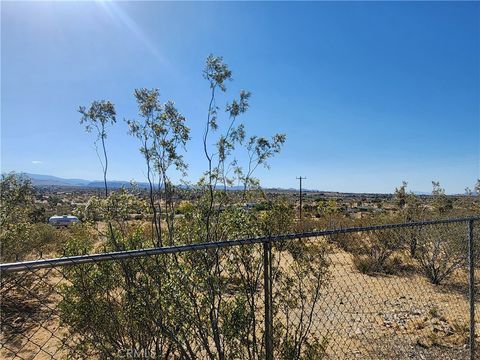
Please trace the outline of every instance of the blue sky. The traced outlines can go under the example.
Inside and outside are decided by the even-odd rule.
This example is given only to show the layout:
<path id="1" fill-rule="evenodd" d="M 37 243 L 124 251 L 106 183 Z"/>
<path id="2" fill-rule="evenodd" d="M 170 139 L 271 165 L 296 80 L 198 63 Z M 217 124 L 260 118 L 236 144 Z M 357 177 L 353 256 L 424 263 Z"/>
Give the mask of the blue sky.
<path id="1" fill-rule="evenodd" d="M 243 119 L 249 132 L 260 135 L 282 132 L 288 134 L 284 151 L 271 162 L 271 169 L 257 172 L 264 186 L 293 187 L 297 186 L 296 176 L 306 176 L 305 187 L 326 190 L 369 192 L 390 192 L 405 179 L 413 190 L 426 191 L 431 190 L 431 180 L 438 180 L 449 193 L 462 192 L 466 186 L 472 187 L 479 174 L 480 152 L 480 72 L 479 3 L 429 2 L 315 3 L 220 3 L 98 2 L 1 2 L 1 171 L 15 170 L 73 178 L 101 179 L 101 171 L 92 143 L 92 136 L 82 130 L 76 108 L 97 99 L 109 99 L 116 104 L 119 122 L 110 132 L 107 145 L 110 155 L 110 179 L 144 181 L 144 167 L 135 139 L 129 138 L 123 119 L 135 117 L 136 111 L 133 90 L 140 87 L 159 88 L 163 100 L 172 99 L 188 120 L 192 137 L 185 157 L 190 165 L 190 181 L 198 179 L 206 165 L 201 153 L 201 136 L 206 117 L 209 89 L 201 73 L 204 60 L 209 53 L 223 56 L 232 69 L 234 81 L 228 84 L 228 96 L 218 98 L 220 106 L 244 88 L 252 92 L 251 108 Z"/>

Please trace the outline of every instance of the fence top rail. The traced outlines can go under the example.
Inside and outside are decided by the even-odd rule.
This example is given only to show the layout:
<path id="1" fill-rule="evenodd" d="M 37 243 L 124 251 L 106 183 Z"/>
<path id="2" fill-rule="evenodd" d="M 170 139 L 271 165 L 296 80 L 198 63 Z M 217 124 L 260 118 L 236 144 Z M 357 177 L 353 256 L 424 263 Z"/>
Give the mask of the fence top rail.
<path id="1" fill-rule="evenodd" d="M 105 253 L 89 254 L 37 260 L 8 263 L 0 264 L 0 272 L 4 274 L 8 273 L 70 265 L 90 263 L 112 260 L 119 260 L 123 259 L 193 251 L 207 250 L 246 245 L 289 240 L 349 233 L 401 228 L 416 227 L 441 224 L 458 223 L 466 223 L 480 220 L 480 217 L 467 217 L 463 218 L 453 218 L 441 220 L 435 220 L 416 222 L 411 222 L 354 227 L 341 228 L 326 230 L 267 236 L 251 238 L 200 243 L 173 246 L 131 250 L 119 251 Z"/>

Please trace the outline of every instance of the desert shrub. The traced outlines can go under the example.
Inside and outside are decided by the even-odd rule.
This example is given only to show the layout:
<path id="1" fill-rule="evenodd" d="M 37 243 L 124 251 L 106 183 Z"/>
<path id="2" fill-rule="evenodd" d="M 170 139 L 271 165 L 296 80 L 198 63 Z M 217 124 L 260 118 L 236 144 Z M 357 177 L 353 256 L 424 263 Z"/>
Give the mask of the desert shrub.
<path id="1" fill-rule="evenodd" d="M 315 231 L 319 229 L 318 225 L 319 221 L 315 218 L 308 217 L 304 216 L 302 220 L 303 221 L 298 220 L 295 225 L 294 230 L 294 232 L 306 232 Z"/>
<path id="2" fill-rule="evenodd" d="M 263 303 L 263 260 L 262 245 L 254 245 L 184 253 L 174 255 L 142 258 L 68 267 L 66 274 L 70 284 L 62 288 L 63 299 L 60 305 L 61 319 L 80 340 L 70 355 L 80 357 L 86 353 L 101 356 L 114 356 L 119 347 L 148 350 L 162 357 L 194 358 L 211 354 L 233 359 L 246 357 L 248 351 L 253 358 L 264 358 L 262 307 Z M 318 241 L 309 243 L 291 242 L 281 248 L 273 248 L 273 270 L 275 286 L 274 309 L 275 324 L 282 324 L 275 332 L 275 341 L 284 352 L 282 358 L 291 359 L 319 359 L 326 345 L 324 339 L 313 338 L 311 326 L 299 325 L 291 315 L 295 313 L 306 318 L 310 317 L 321 290 L 328 279 L 325 246 Z M 230 207 L 219 213 L 215 230 L 219 240 L 263 235 L 266 224 L 272 224 L 272 213 L 259 218 L 256 211 Z M 195 243 L 203 241 L 202 207 L 198 204 L 188 216 L 176 222 L 175 243 Z M 124 232 L 115 226 L 116 244 L 108 245 L 112 249 L 119 244 L 126 249 L 142 247 L 150 241 L 147 228 L 136 227 Z M 75 253 L 81 245 L 76 238 L 68 250 Z M 272 212 L 281 211 L 283 204 L 272 206 Z"/>
<path id="3" fill-rule="evenodd" d="M 283 359 L 315 360 L 320 360 L 326 357 L 326 352 L 328 344 L 328 337 L 323 337 L 320 339 L 314 336 L 313 339 L 306 342 L 304 346 L 305 346 L 305 350 L 303 354 L 298 355 L 296 349 L 295 342 L 291 340 L 286 341 L 282 344 L 282 348 L 280 350 L 280 358 Z"/>
<path id="4" fill-rule="evenodd" d="M 252 207 L 258 212 L 267 210 L 271 209 L 272 204 L 271 202 L 263 201 L 259 203 L 257 203 Z"/>
<path id="5" fill-rule="evenodd" d="M 358 254 L 353 257 L 353 262 L 356 268 L 361 272 L 367 274 L 378 272 L 381 270 L 378 265 L 377 261 L 376 261 L 370 257 L 365 255 L 358 255 Z"/>
<path id="6" fill-rule="evenodd" d="M 295 230 L 295 225 L 294 209 L 285 201 L 281 200 L 277 202 L 274 202 L 270 205 L 269 209 L 264 211 L 261 218 L 261 230 L 264 235 L 276 235 L 289 233 Z"/>
<path id="7" fill-rule="evenodd" d="M 184 215 L 191 211 L 192 211 L 192 205 L 188 202 L 184 202 L 180 204 L 176 207 L 175 213 L 176 211 L 176 214 L 182 214 Z"/>
<path id="8" fill-rule="evenodd" d="M 452 199 L 447 196 L 444 189 L 441 187 L 439 182 L 432 181 L 432 206 L 434 207 L 435 211 L 441 214 L 445 214 L 453 209 L 453 203 Z"/>
<path id="9" fill-rule="evenodd" d="M 354 264 L 359 271 L 363 273 L 370 274 L 381 272 L 388 273 L 395 271 L 398 267 L 398 260 L 392 260 L 392 255 L 401 248 L 402 244 L 401 238 L 395 230 L 377 230 L 369 233 L 363 233 L 358 242 L 354 245 L 353 252 L 353 260 Z"/>
<path id="10" fill-rule="evenodd" d="M 28 257 L 37 257 L 40 252 L 44 253 L 57 251 L 61 246 L 64 241 L 64 236 L 63 232 L 55 229 L 49 225 L 42 222 L 44 219 L 44 209 L 35 204 L 35 190 L 32 185 L 30 179 L 20 174 L 12 173 L 7 174 L 3 174 L 0 183 L 0 252 L 2 262 L 7 262 Z"/>
<path id="11" fill-rule="evenodd" d="M 3 261 L 23 260 L 37 258 L 42 254 L 48 254 L 54 257 L 60 253 L 62 248 L 66 243 L 70 229 L 57 229 L 48 224 L 42 223 L 17 223 L 2 234 L 2 257 Z"/>
<path id="12" fill-rule="evenodd" d="M 354 265 L 361 273 L 368 274 L 373 274 L 383 272 L 381 273 L 392 274 L 398 273 L 402 268 L 403 270 L 404 265 L 400 257 L 395 257 L 389 258 L 380 264 L 378 258 L 373 257 L 366 255 L 361 255 L 355 254 L 353 257 L 353 261 Z"/>
<path id="13" fill-rule="evenodd" d="M 1 220 L 0 232 L 1 258 L 2 262 L 7 262 L 19 260 L 38 259 L 41 253 L 44 256 L 57 256 L 72 239 L 77 238 L 78 243 L 86 244 L 91 238 L 82 223 L 65 229 L 57 229 L 48 224 L 37 222 L 42 211 L 35 205 L 33 196 L 34 190 L 29 180 L 20 175 L 13 174 L 2 175 L 1 186 Z M 38 286 L 46 284 L 43 279 L 39 282 L 39 273 L 32 272 L 4 273 L 0 278 L 0 323 L 2 323 L 2 334 L 13 339 L 31 326 L 42 310 L 42 301 L 32 301 L 32 287 L 36 294 L 41 293 L 41 296 L 49 296 L 42 293 L 47 290 L 49 286 Z"/>
<path id="14" fill-rule="evenodd" d="M 30 212 L 34 209 L 34 189 L 29 179 L 19 174 L 11 173 L 9 174 L 3 174 L 0 183 L 0 236 L 1 256 L 2 262 L 6 262 L 14 260 L 17 255 L 21 255 L 33 250 L 29 243 L 32 226 L 33 225 L 29 216 Z"/>
<path id="15" fill-rule="evenodd" d="M 358 250 L 358 246 L 357 245 L 360 237 L 358 233 L 337 233 L 339 234 L 334 234 L 329 236 L 329 239 L 334 243 L 340 248 L 348 252 L 353 253 Z"/>
<path id="16" fill-rule="evenodd" d="M 356 222 L 339 214 L 331 214 L 333 215 L 326 216 L 317 220 L 318 222 L 318 228 L 323 230 L 338 229 L 346 228 L 356 226 Z M 358 241 L 357 242 L 358 233 L 339 233 L 328 235 L 328 241 L 337 246 L 343 250 L 350 252 L 355 250 L 355 245 Z"/>
<path id="17" fill-rule="evenodd" d="M 404 246 L 407 250 L 411 258 L 415 258 L 417 255 L 417 249 L 420 236 L 421 227 L 407 227 L 398 229 L 399 236 L 401 236 Z"/>
<path id="18" fill-rule="evenodd" d="M 466 228 L 465 224 L 457 224 L 438 225 L 423 227 L 419 232 L 419 239 L 417 247 L 417 258 L 424 273 L 433 284 L 439 284 L 445 280 L 456 270 L 465 265 L 468 255 L 466 236 Z"/>
<path id="19" fill-rule="evenodd" d="M 310 333 L 313 322 L 315 307 L 321 296 L 321 291 L 330 278 L 328 268 L 329 264 L 327 256 L 328 244 L 320 239 L 311 240 L 299 240 L 287 241 L 274 252 L 274 267 L 273 271 L 274 295 L 274 313 L 275 333 L 278 349 L 278 358 L 287 359 L 322 359 L 325 355 L 328 339 L 324 337 L 319 338 Z M 295 319 L 304 319 L 296 322 Z"/>
<path id="20" fill-rule="evenodd" d="M 48 254 L 50 256 L 56 256 L 65 244 L 68 238 L 68 234 L 71 229 L 58 229 L 48 224 L 43 223 L 34 224 L 31 228 L 30 237 L 30 245 L 36 253 Z"/>
<path id="21" fill-rule="evenodd" d="M 75 213 L 81 220 L 93 222 L 98 220 L 113 221 L 119 225 L 120 223 L 130 219 L 132 214 L 144 214 L 147 208 L 145 201 L 141 199 L 133 193 L 124 188 L 122 188 L 117 191 L 112 192 L 106 197 L 92 196 L 89 200 L 86 205 L 77 208 Z"/>

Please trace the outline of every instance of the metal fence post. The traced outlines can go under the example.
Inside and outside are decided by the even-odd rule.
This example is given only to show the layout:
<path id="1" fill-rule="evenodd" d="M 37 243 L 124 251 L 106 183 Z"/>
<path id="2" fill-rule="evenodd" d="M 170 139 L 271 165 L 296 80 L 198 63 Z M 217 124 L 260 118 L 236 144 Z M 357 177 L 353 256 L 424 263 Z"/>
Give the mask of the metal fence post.
<path id="1" fill-rule="evenodd" d="M 272 272 L 271 245 L 271 241 L 267 241 L 263 243 L 263 254 L 264 276 L 264 293 L 265 321 L 265 350 L 266 360 L 273 360 L 273 322 L 272 299 Z"/>
<path id="2" fill-rule="evenodd" d="M 471 218 L 468 223 L 468 244 L 469 266 L 469 293 L 470 315 L 470 336 L 469 340 L 470 350 L 470 359 L 473 360 L 475 356 L 475 304 L 474 271 L 474 253 L 473 234 L 473 230 L 474 222 Z"/>

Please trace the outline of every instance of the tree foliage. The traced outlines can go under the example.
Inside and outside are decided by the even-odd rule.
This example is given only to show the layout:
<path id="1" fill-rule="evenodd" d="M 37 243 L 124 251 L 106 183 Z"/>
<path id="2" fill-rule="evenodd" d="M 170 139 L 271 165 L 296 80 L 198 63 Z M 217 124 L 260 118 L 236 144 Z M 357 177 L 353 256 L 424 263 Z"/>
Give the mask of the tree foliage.
<path id="1" fill-rule="evenodd" d="M 114 358 L 118 349 L 146 350 L 160 358 L 259 359 L 265 357 L 264 326 L 261 309 L 263 305 L 263 259 L 261 245 L 253 246 L 221 248 L 172 255 L 115 261 L 70 267 L 66 272 L 70 283 L 62 288 L 64 298 L 60 305 L 62 320 L 80 341 L 69 355 L 81 357 L 88 354 Z M 113 192 L 102 199 L 95 197 L 79 212 L 85 221 L 99 219 L 109 222 L 112 235 L 105 245 L 105 250 L 131 249 L 145 247 L 154 239 L 154 246 L 164 245 L 188 244 L 276 234 L 293 231 L 293 208 L 283 202 L 274 203 L 260 214 L 255 209 L 239 207 L 227 189 L 236 183 L 242 184 L 244 201 L 255 194 L 258 183 L 253 174 L 259 166 L 268 167 L 268 160 L 280 152 L 286 138 L 284 134 L 276 134 L 270 138 L 247 134 L 245 125 L 237 120 L 248 111 L 251 94 L 243 90 L 221 110 L 217 103 L 217 92 L 226 93 L 233 74 L 221 57 L 209 55 L 202 73 L 209 86 L 210 96 L 203 139 L 203 151 L 208 168 L 196 186 L 200 195 L 187 206 L 182 207 L 182 216 L 175 219 L 174 190 L 171 178 L 173 170 L 182 177 L 188 169 L 180 150 L 186 147 L 190 136 L 186 121 L 171 101 L 161 104 L 158 89 L 137 89 L 134 94 L 138 107 L 138 119 L 127 120 L 130 134 L 140 141 L 140 151 L 146 163 L 149 192 L 147 203 L 137 201 L 125 191 Z M 274 317 L 289 318 L 275 338 L 281 357 L 287 359 L 320 358 L 324 352 L 324 341 L 311 336 L 312 313 L 321 289 L 327 280 L 328 264 L 323 243 L 278 245 L 274 253 L 273 272 L 279 286 L 274 299 L 283 306 L 275 306 Z M 82 109 L 83 120 L 98 131 L 100 141 L 105 139 L 104 125 L 115 118 L 113 106 L 95 102 L 89 111 Z M 147 206 L 153 214 L 151 226 L 130 226 L 127 215 L 140 206 Z M 292 318 L 293 312 L 307 319 L 306 326 Z M 74 240 L 68 249 L 72 253 L 78 252 L 80 245 Z M 247 153 L 247 163 L 242 165 L 237 155 L 242 152 Z M 287 268 L 281 258 L 290 260 L 291 267 Z M 299 289 L 291 290 L 292 282 L 296 282 Z"/>
<path id="2" fill-rule="evenodd" d="M 48 235 L 43 237 L 49 229 L 37 223 L 44 220 L 42 208 L 35 204 L 35 191 L 29 178 L 21 174 L 11 173 L 1 175 L 0 186 L 0 245 L 2 261 L 13 261 L 17 257 L 21 258 L 33 251 L 41 251 L 44 246 L 52 245 L 53 241 L 49 241 Z"/>
<path id="3" fill-rule="evenodd" d="M 108 159 L 105 141 L 107 137 L 107 133 L 106 129 L 109 124 L 113 125 L 116 121 L 116 111 L 113 103 L 105 100 L 96 100 L 91 103 L 89 108 L 82 106 L 78 107 L 78 111 L 81 115 L 80 123 L 85 125 L 85 129 L 88 133 L 94 131 L 96 135 L 96 139 L 94 143 L 97 154 L 102 167 L 104 180 L 105 196 L 108 196 L 107 176 L 108 168 Z M 99 140 L 102 146 L 102 155 L 99 154 L 97 145 L 98 145 Z"/>
<path id="4" fill-rule="evenodd" d="M 140 120 L 127 120 L 130 134 L 140 140 L 141 145 L 140 150 L 146 162 L 147 173 L 146 173 L 149 186 L 149 203 L 152 214 L 152 231 L 155 246 L 162 246 L 164 237 L 168 239 L 168 244 L 173 244 L 175 205 L 173 198 L 175 191 L 169 172 L 172 167 L 183 176 L 186 176 L 187 166 L 179 149 L 184 149 L 190 137 L 190 130 L 186 125 L 186 119 L 176 108 L 174 102 L 170 100 L 164 104 L 160 102 L 158 89 L 143 89 L 135 89 L 134 95 L 138 106 Z M 161 225 L 162 213 L 167 223 L 167 234 L 164 236 Z"/>

